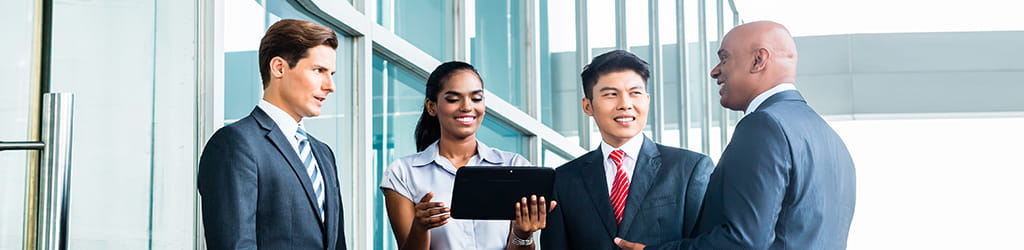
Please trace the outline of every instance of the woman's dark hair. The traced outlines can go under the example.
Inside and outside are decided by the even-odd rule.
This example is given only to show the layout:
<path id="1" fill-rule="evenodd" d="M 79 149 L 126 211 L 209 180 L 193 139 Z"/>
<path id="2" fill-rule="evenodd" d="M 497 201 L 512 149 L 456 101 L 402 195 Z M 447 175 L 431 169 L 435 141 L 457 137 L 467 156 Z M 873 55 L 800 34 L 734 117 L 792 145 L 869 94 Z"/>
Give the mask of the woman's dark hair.
<path id="1" fill-rule="evenodd" d="M 467 63 L 459 61 L 450 61 L 442 64 L 433 70 L 427 80 L 426 84 L 425 97 L 436 104 L 438 100 L 438 96 L 444 85 L 451 77 L 456 72 L 465 70 L 470 71 L 477 75 L 478 79 L 483 83 L 483 81 L 476 69 L 471 65 Z M 423 111 L 416 126 L 414 134 L 417 150 L 418 153 L 424 150 L 440 138 L 441 132 L 440 124 L 438 118 L 430 115 L 427 109 L 428 107 L 424 105 Z"/>

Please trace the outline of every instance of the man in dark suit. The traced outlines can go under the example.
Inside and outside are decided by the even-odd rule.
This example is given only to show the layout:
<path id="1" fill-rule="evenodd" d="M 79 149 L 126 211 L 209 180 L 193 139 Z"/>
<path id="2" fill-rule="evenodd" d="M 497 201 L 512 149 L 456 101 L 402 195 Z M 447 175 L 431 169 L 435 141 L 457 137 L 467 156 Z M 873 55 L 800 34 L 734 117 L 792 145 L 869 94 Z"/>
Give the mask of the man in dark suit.
<path id="1" fill-rule="evenodd" d="M 854 210 L 856 185 L 854 164 L 844 143 L 834 131 L 806 102 L 795 88 L 797 56 L 795 44 L 786 28 L 774 22 L 761 21 L 737 26 L 725 36 L 718 52 L 721 61 L 710 74 L 721 86 L 721 105 L 734 110 L 743 110 L 747 113 L 736 126 L 735 132 L 710 180 L 697 232 L 693 238 L 650 247 L 654 249 L 845 249 Z M 643 249 L 642 245 L 616 239 L 619 245 L 627 249 Z"/>
<path id="2" fill-rule="evenodd" d="M 259 62 L 264 91 L 263 98 L 250 115 L 217 131 L 207 143 L 200 160 L 198 179 L 198 188 L 202 198 L 202 211 L 207 247 L 211 249 L 346 249 L 341 198 L 333 153 L 328 146 L 306 133 L 301 118 L 318 116 L 328 94 L 335 91 L 331 77 L 335 70 L 335 56 L 338 40 L 334 32 L 329 28 L 306 21 L 285 19 L 276 23 L 269 28 L 261 41 L 259 52 Z"/>
<path id="3" fill-rule="evenodd" d="M 646 122 L 649 98 L 646 87 L 649 72 L 647 63 L 629 52 L 615 50 L 596 57 L 581 74 L 585 94 L 581 105 L 586 114 L 593 117 L 601 133 L 602 140 L 601 147 L 557 168 L 553 198 L 560 204 L 549 214 L 546 229 L 542 230 L 541 245 L 542 249 L 581 249 L 594 250 L 619 248 L 613 243 L 613 238 L 618 237 L 647 244 L 656 244 L 685 237 L 693 232 L 709 176 L 714 166 L 707 156 L 683 149 L 659 145 L 644 136 L 642 132 Z"/>

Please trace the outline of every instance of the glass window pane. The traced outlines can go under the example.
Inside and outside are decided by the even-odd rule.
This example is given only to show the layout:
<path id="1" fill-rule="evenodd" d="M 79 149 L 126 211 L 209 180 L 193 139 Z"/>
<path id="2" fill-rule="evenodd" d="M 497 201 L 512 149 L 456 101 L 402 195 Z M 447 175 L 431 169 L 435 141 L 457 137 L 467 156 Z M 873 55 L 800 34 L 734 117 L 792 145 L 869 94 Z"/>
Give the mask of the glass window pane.
<path id="1" fill-rule="evenodd" d="M 525 70 L 524 51 L 526 45 L 523 27 L 523 9 L 524 1 L 510 0 L 495 0 L 477 1 L 469 0 L 467 4 L 467 25 L 466 30 L 469 41 L 469 60 L 478 70 L 484 80 L 484 87 L 491 92 L 513 105 L 526 110 L 527 85 L 524 81 L 523 75 Z"/>
<path id="2" fill-rule="evenodd" d="M 0 63 L 0 74 L 6 77 L 0 84 L 0 98 L 4 103 L 0 110 L 0 141 L 25 141 L 36 138 L 30 138 L 30 119 L 35 113 L 31 104 L 39 95 L 37 82 L 32 81 L 33 64 L 39 63 L 33 60 L 33 42 L 35 10 L 33 1 L 13 1 L 4 4 L 4 8 L 0 9 L 0 22 L 6 24 L 5 38 L 0 41 L 0 46 L 6 49 L 7 59 Z M 1 151 L 0 156 L 0 191 L 0 227 L 0 249 L 23 249 L 26 185 L 28 158 L 37 154 L 29 151 Z"/>
<path id="3" fill-rule="evenodd" d="M 544 144 L 542 151 L 542 162 L 537 165 L 554 168 L 558 167 L 568 162 L 570 160 L 575 158 L 571 157 L 564 156 L 553 151 L 548 148 L 550 147 Z"/>
<path id="4" fill-rule="evenodd" d="M 616 49 L 616 5 L 615 0 L 595 0 L 591 1 L 587 1 L 587 7 L 588 45 L 590 52 L 590 59 L 584 64 L 589 64 L 592 59 L 599 55 L 612 50 Z M 585 120 L 590 123 L 590 129 L 589 133 L 590 143 L 589 147 L 585 147 L 585 149 L 594 149 L 599 145 L 602 140 L 599 128 L 593 123 L 593 119 L 589 117 Z M 584 97 L 580 96 L 577 100 Z M 579 107 L 579 103 L 575 106 Z"/>
<path id="5" fill-rule="evenodd" d="M 708 132 L 710 135 L 710 147 L 709 152 L 704 152 L 714 159 L 718 159 L 722 152 L 724 147 L 721 135 L 721 125 L 720 120 L 722 119 L 723 107 L 719 104 L 720 96 L 718 95 L 720 86 L 716 84 L 716 80 L 708 77 L 706 82 L 700 83 L 709 85 L 711 113 L 711 126 Z M 720 34 L 718 31 L 719 27 L 718 22 L 719 18 L 718 11 L 721 6 L 718 5 L 724 1 L 714 1 L 708 0 L 705 5 L 706 9 L 706 31 L 708 42 L 707 53 L 709 65 L 706 66 L 709 73 L 713 67 L 719 63 L 717 52 L 720 46 L 719 40 Z"/>
<path id="6" fill-rule="evenodd" d="M 668 0 L 659 0 L 658 5 L 659 21 L 659 37 L 661 45 L 662 70 L 661 77 L 664 86 L 663 93 L 663 115 L 662 119 L 665 125 L 660 143 L 667 145 L 681 147 L 680 138 L 681 129 L 680 128 L 683 98 L 681 98 L 681 81 L 679 81 L 682 70 L 679 63 L 679 47 L 677 43 L 678 26 L 676 20 L 676 1 Z"/>
<path id="7" fill-rule="evenodd" d="M 506 123 L 492 117 L 490 118 L 485 118 L 477 132 L 477 139 L 490 147 L 505 151 L 517 153 L 524 156 L 527 156 L 526 152 L 527 138 L 519 132 Z"/>
<path id="8" fill-rule="evenodd" d="M 682 146 L 697 152 L 702 152 L 702 133 L 701 124 L 704 111 L 704 95 L 702 91 L 705 73 L 710 71 L 710 65 L 702 65 L 700 49 L 699 31 L 699 14 L 697 1 L 683 1 L 684 7 L 684 18 L 685 34 L 684 49 L 686 49 L 686 61 L 687 73 L 686 80 L 688 85 L 687 94 L 684 101 L 688 102 L 689 106 L 689 128 L 686 129 L 688 134 L 687 142 Z"/>
<path id="9" fill-rule="evenodd" d="M 391 162 L 398 158 L 416 153 L 416 146 L 413 131 L 423 109 L 425 80 L 411 71 L 375 54 L 373 58 L 373 128 L 374 174 L 373 178 L 375 186 L 379 186 L 384 171 Z M 382 195 L 374 195 L 374 249 L 398 249 L 386 214 Z"/>
<path id="10" fill-rule="evenodd" d="M 157 33 L 154 1 L 144 1 L 128 3 L 112 0 L 83 2 L 53 1 L 52 14 L 51 69 L 49 79 L 52 92 L 68 92 L 74 94 L 74 117 L 71 161 L 75 163 L 71 171 L 73 201 L 69 205 L 68 244 L 74 249 L 147 249 L 150 241 L 153 184 L 154 138 L 154 101 L 158 94 L 154 83 L 157 69 L 155 39 Z"/>
<path id="11" fill-rule="evenodd" d="M 580 87 L 579 68 L 577 64 L 575 14 L 575 8 L 574 1 L 550 0 L 540 0 L 540 47 L 541 105 L 541 122 L 567 137 L 574 138 L 579 138 L 578 119 L 581 112 L 579 103 L 580 97 L 577 92 Z"/>
<path id="12" fill-rule="evenodd" d="M 429 0 L 377 0 L 378 10 L 377 23 L 392 30 L 396 34 L 438 60 L 443 61 L 450 60 L 453 56 L 453 42 L 455 10 L 453 1 Z"/>

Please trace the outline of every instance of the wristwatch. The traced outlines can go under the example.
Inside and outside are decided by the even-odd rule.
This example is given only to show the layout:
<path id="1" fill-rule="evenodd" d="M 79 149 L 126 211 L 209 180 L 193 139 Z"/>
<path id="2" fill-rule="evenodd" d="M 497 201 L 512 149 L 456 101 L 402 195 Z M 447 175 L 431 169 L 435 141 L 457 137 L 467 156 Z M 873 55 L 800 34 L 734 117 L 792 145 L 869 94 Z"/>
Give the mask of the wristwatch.
<path id="1" fill-rule="evenodd" d="M 533 234 L 529 234 L 531 235 L 525 239 L 520 239 L 515 233 L 511 233 L 512 237 L 511 236 L 514 245 L 519 246 L 528 246 L 533 244 Z"/>

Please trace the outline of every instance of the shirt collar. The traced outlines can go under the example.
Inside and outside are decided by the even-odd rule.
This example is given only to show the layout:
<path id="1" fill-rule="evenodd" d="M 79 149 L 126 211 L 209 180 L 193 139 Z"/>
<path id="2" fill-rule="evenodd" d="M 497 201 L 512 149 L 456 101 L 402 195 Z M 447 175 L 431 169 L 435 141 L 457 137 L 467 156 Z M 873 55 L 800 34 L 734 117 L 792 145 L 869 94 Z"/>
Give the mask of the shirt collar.
<path id="1" fill-rule="evenodd" d="M 303 125 L 301 121 L 296 123 L 292 117 L 284 111 L 276 106 L 266 101 L 261 99 L 257 106 L 267 114 L 281 130 L 287 138 L 291 139 L 295 136 L 297 129 Z"/>
<path id="2" fill-rule="evenodd" d="M 753 112 L 767 99 L 773 95 L 780 92 L 788 90 L 796 90 L 795 84 L 791 83 L 781 83 L 770 89 L 760 94 L 753 99 L 745 111 L 745 115 Z"/>
<path id="3" fill-rule="evenodd" d="M 439 141 L 436 141 L 422 151 L 416 154 L 416 155 L 412 161 L 413 166 L 424 166 L 434 162 L 437 157 L 440 157 L 438 145 Z M 503 164 L 504 161 L 497 152 L 477 139 L 477 154 L 481 160 L 494 164 Z"/>
<path id="4" fill-rule="evenodd" d="M 627 157 L 630 157 L 634 159 L 638 159 L 638 155 L 643 143 L 645 137 L 642 132 L 631 138 L 619 148 L 625 152 Z M 617 149 L 603 141 L 601 143 L 601 150 L 603 155 L 603 159 L 607 159 L 612 151 Z"/>

